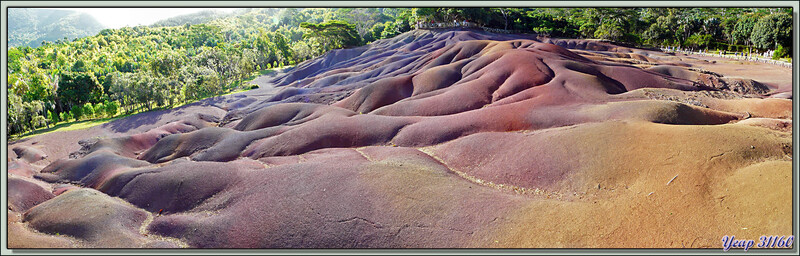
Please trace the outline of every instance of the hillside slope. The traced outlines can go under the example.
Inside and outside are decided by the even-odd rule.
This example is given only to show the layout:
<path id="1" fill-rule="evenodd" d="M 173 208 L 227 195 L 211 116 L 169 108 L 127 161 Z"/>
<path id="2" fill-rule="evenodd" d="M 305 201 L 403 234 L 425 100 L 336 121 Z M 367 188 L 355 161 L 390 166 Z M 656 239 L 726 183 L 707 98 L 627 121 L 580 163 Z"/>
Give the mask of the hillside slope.
<path id="1" fill-rule="evenodd" d="M 104 27 L 95 19 L 89 15 L 74 11 L 47 9 L 23 8 L 8 8 L 8 45 L 12 47 L 24 46 L 37 47 L 41 45 L 42 41 L 53 42 L 66 37 L 69 40 L 94 35 L 101 31 Z"/>

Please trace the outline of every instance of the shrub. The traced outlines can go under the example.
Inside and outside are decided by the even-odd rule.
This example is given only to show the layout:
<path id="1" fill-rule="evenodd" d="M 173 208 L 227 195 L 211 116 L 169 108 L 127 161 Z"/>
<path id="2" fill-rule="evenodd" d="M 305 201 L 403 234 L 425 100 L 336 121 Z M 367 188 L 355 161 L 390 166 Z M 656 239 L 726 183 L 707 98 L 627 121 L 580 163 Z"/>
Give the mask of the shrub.
<path id="1" fill-rule="evenodd" d="M 94 114 L 95 114 L 92 104 L 87 102 L 83 106 L 83 111 L 84 115 L 88 118 L 94 118 Z"/>
<path id="2" fill-rule="evenodd" d="M 105 106 L 105 112 L 108 117 L 112 117 L 117 115 L 119 104 L 117 101 L 114 101 L 110 102 L 106 101 Z"/>
<path id="3" fill-rule="evenodd" d="M 105 107 L 103 103 L 98 103 L 93 106 L 95 115 L 98 117 L 102 117 L 105 113 Z"/>
<path id="4" fill-rule="evenodd" d="M 52 124 L 56 124 L 59 120 L 58 121 L 59 115 L 55 114 L 55 113 L 48 110 L 47 113 L 48 118 L 50 123 Z"/>
<path id="5" fill-rule="evenodd" d="M 38 115 L 37 115 L 33 117 L 32 122 L 35 128 L 38 128 L 43 127 L 47 125 L 47 120 L 44 116 Z"/>
<path id="6" fill-rule="evenodd" d="M 70 110 L 71 115 L 75 120 L 76 121 L 80 120 L 83 116 L 83 107 L 79 106 L 73 106 Z"/>
<path id="7" fill-rule="evenodd" d="M 791 52 L 790 54 L 789 48 L 785 47 L 781 46 L 783 45 L 778 45 L 773 54 L 772 60 L 777 60 L 784 57 L 790 57 Z"/>
<path id="8" fill-rule="evenodd" d="M 73 119 L 73 115 L 69 112 L 64 112 L 60 113 L 61 120 L 66 122 L 66 121 Z"/>

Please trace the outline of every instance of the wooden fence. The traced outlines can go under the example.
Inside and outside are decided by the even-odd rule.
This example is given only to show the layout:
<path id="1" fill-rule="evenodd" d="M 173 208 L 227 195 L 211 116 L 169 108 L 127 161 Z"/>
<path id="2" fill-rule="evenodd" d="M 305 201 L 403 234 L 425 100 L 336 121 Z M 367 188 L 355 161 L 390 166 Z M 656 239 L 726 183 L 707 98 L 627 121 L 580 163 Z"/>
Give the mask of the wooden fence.
<path id="1" fill-rule="evenodd" d="M 481 26 L 477 23 L 461 21 L 456 21 L 454 22 L 433 23 L 427 22 L 421 22 L 416 24 L 416 29 L 437 29 L 460 28 L 478 28 L 488 32 L 496 33 L 509 34 L 517 34 L 524 33 L 521 31 L 500 29 L 496 28 L 492 28 Z"/>
<path id="2" fill-rule="evenodd" d="M 674 52 L 686 54 L 705 56 L 712 57 L 716 57 L 729 59 L 746 61 L 770 64 L 782 67 L 791 69 L 793 65 L 789 62 L 781 61 L 763 57 L 759 57 L 760 54 L 750 54 L 742 52 L 717 51 L 717 53 L 711 52 L 697 51 L 693 51 L 685 49 L 680 49 L 672 47 L 666 48 L 661 48 L 662 51 L 667 52 Z"/>

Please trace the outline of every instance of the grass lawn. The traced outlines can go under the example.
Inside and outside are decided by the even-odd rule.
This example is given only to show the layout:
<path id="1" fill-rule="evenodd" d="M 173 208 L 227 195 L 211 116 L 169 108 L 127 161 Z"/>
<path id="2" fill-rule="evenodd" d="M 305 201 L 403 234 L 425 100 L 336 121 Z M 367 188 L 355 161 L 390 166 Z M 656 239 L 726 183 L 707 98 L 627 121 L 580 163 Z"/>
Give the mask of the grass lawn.
<path id="1" fill-rule="evenodd" d="M 136 110 L 131 113 L 109 118 L 94 119 L 69 122 L 61 122 L 49 128 L 43 129 L 39 129 L 19 135 L 13 135 L 8 138 L 10 142 L 31 137 L 33 136 L 45 134 L 58 131 L 67 131 L 85 129 L 89 128 L 132 115 L 149 111 L 142 109 L 140 110 Z M 247 83 L 258 77 L 276 72 L 276 69 L 259 70 L 256 74 L 245 79 L 242 83 Z M 249 90 L 249 87 L 235 90 L 219 95 L 213 97 L 222 96 Z M 202 100 L 203 99 L 198 100 L 188 101 L 177 104 L 169 108 L 175 108 Z M 167 107 L 158 107 L 151 110 L 159 110 Z M 277 69 L 283 69 L 291 66 L 286 66 Z M 234 85 L 238 86 L 237 82 L 234 82 Z"/>
<path id="2" fill-rule="evenodd" d="M 25 133 L 18 137 L 9 138 L 9 141 L 11 141 L 28 138 L 33 136 L 45 134 L 57 131 L 67 131 L 85 129 L 121 118 L 131 115 L 129 114 L 125 115 L 108 118 L 96 119 L 57 123 L 56 125 L 49 128 L 43 129 L 39 129 Z"/>

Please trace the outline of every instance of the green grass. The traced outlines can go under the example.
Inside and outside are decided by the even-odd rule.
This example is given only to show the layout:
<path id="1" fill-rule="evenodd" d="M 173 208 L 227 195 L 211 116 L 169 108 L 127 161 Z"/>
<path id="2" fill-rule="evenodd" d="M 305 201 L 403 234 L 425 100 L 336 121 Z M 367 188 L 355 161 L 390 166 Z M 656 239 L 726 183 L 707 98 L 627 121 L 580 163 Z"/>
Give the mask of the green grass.
<path id="1" fill-rule="evenodd" d="M 15 135 L 10 135 L 9 142 L 23 139 L 54 132 L 61 131 L 68 131 L 86 129 L 132 115 L 148 111 L 145 107 L 141 107 L 129 113 L 124 113 L 118 116 L 102 118 L 74 121 L 68 122 L 64 121 L 57 123 L 49 128 L 41 128 L 21 134 Z M 151 109 L 154 110 L 158 110 L 166 107 L 167 106 Z"/>
<path id="2" fill-rule="evenodd" d="M 246 78 L 242 81 L 242 84 L 246 84 L 252 81 L 257 77 L 266 75 L 271 74 L 277 71 L 277 70 L 281 70 L 293 67 L 293 65 L 289 66 L 284 66 L 279 68 L 275 68 L 257 71 L 252 75 Z M 238 82 L 234 82 L 233 84 L 237 86 L 238 86 Z"/>
<path id="3" fill-rule="evenodd" d="M 270 74 L 276 72 L 276 70 L 280 70 L 292 67 L 293 66 L 282 66 L 284 67 L 256 71 L 252 73 L 252 75 L 242 80 L 241 85 L 239 81 L 235 81 L 230 84 L 230 88 L 238 88 L 238 89 L 230 91 L 226 93 L 214 96 L 212 97 L 228 95 L 230 94 L 244 91 L 249 90 L 252 85 L 248 84 L 258 77 Z"/>
<path id="4" fill-rule="evenodd" d="M 266 69 L 268 70 L 263 70 L 257 71 L 257 74 L 249 77 L 245 79 L 245 82 L 249 82 L 258 77 L 276 72 L 275 69 Z M 284 68 L 286 68 L 285 66 Z"/>
<path id="5" fill-rule="evenodd" d="M 69 122 L 62 122 L 48 128 L 44 129 L 39 129 L 25 133 L 16 138 L 9 139 L 11 140 L 16 140 L 23 139 L 38 135 L 41 135 L 58 131 L 68 131 L 86 129 L 118 119 L 129 115 L 125 115 L 107 118 L 85 120 Z"/>

